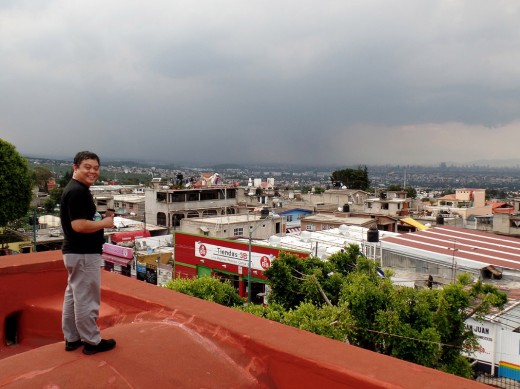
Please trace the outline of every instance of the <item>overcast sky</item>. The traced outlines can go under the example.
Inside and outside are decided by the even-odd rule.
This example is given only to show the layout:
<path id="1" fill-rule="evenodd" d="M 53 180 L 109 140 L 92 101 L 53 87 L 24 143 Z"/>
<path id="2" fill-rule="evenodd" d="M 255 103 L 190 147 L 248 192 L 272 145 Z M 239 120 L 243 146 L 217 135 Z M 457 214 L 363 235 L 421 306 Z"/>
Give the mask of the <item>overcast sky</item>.
<path id="1" fill-rule="evenodd" d="M 519 158 L 520 145 L 520 2 L 516 0 L 379 0 L 375 1 L 243 0 L 139 0 L 0 0 L 0 137 L 14 144 L 21 154 L 71 159 L 76 151 L 87 149 L 97 152 L 102 160 L 118 158 L 187 163 L 233 163 L 268 162 L 312 165 L 393 164 L 436 164 L 443 162 L 467 163 L 475 160 Z"/>

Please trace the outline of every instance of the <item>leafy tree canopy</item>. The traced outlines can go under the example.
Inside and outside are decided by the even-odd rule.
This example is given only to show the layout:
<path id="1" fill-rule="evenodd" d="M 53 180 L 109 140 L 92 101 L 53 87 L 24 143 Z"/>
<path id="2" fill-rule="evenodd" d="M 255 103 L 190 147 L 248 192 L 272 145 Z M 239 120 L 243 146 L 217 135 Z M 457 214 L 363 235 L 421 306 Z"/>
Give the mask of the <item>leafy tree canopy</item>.
<path id="1" fill-rule="evenodd" d="M 30 204 L 32 196 L 32 180 L 27 161 L 17 151 L 13 145 L 0 138 L 0 198 L 2 199 L 0 203 L 0 227 L 6 226 L 11 222 L 27 214 Z"/>
<path id="2" fill-rule="evenodd" d="M 210 301 L 226 306 L 230 307 L 243 304 L 244 300 L 237 294 L 234 288 L 229 281 L 223 282 L 220 281 L 216 278 L 210 276 L 192 279 L 177 278 L 168 282 L 166 286 L 169 289 L 195 297 Z"/>
<path id="3" fill-rule="evenodd" d="M 502 307 L 506 300 L 506 295 L 491 285 L 473 281 L 469 274 L 458 275 L 457 282 L 438 289 L 415 289 L 393 285 L 389 271 L 386 278 L 381 277 L 376 263 L 362 255 L 357 245 L 352 245 L 333 255 L 325 263 L 317 258 L 301 259 L 289 254 L 281 254 L 265 273 L 272 291 L 269 297 L 269 304 L 274 304 L 276 315 L 271 314 L 271 319 L 332 338 L 344 341 L 374 351 L 469 378 L 472 370 L 464 350 L 472 350 L 477 344 L 476 339 L 471 331 L 466 330 L 464 323 L 467 318 L 473 317 L 479 320 L 493 307 Z M 265 307 L 256 311 L 250 308 L 250 312 L 267 317 Z"/>
<path id="4" fill-rule="evenodd" d="M 64 188 L 72 178 L 73 174 L 72 169 L 67 171 L 66 171 L 64 175 L 59 181 L 58 183 L 60 188 Z"/>
<path id="5" fill-rule="evenodd" d="M 36 185 L 42 190 L 47 191 L 47 183 L 48 179 L 52 177 L 53 173 L 47 168 L 43 166 L 35 166 L 32 170 L 32 177 Z"/>
<path id="6" fill-rule="evenodd" d="M 407 187 L 403 188 L 401 185 L 397 185 L 393 184 L 395 185 L 389 185 L 387 188 L 388 191 L 404 191 L 407 193 L 407 197 L 414 199 L 417 197 L 417 192 L 415 188 L 411 187 Z"/>
<path id="7" fill-rule="evenodd" d="M 368 175 L 368 171 L 366 166 L 362 167 L 360 166 L 356 169 L 345 169 L 334 171 L 331 176 L 331 180 L 334 186 L 344 186 L 349 189 L 357 189 L 367 191 L 370 187 L 370 183 Z"/>

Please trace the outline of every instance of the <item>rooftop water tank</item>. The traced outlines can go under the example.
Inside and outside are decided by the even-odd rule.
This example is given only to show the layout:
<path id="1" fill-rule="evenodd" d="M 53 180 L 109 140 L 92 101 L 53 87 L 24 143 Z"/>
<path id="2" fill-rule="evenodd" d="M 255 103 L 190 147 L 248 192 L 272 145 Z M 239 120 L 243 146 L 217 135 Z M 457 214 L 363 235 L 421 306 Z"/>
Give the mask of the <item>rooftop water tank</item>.
<path id="1" fill-rule="evenodd" d="M 367 242 L 374 243 L 380 242 L 379 241 L 379 232 L 377 228 L 373 226 L 374 227 L 370 227 L 370 228 L 367 232 Z"/>

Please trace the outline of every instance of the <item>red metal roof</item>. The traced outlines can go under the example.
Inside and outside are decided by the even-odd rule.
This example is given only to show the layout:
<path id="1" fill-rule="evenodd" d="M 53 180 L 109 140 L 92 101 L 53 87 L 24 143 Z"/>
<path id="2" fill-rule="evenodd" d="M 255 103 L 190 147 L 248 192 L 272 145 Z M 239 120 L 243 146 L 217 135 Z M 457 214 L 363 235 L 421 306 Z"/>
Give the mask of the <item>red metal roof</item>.
<path id="1" fill-rule="evenodd" d="M 466 229 L 449 226 L 437 226 L 427 230 L 404 234 L 397 236 L 383 238 L 384 243 L 400 246 L 402 248 L 417 249 L 430 254 L 438 254 L 453 258 L 458 261 L 463 260 L 473 261 L 476 267 L 479 263 L 484 264 L 488 264 L 509 269 L 520 270 L 520 239 L 486 232 Z"/>

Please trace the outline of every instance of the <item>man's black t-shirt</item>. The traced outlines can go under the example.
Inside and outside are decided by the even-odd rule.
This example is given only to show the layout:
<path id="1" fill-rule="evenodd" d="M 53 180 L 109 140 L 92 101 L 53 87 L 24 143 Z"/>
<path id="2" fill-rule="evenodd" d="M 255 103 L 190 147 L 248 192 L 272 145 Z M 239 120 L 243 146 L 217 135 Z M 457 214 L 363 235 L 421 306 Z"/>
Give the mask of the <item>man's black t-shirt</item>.
<path id="1" fill-rule="evenodd" d="M 60 209 L 60 214 L 61 222 L 64 233 L 64 240 L 62 250 L 64 254 L 85 254 L 102 253 L 102 246 L 104 242 L 104 234 L 103 229 L 92 233 L 81 233 L 77 232 L 72 229 L 71 222 L 78 219 L 94 220 L 96 213 L 96 208 L 90 191 L 88 187 L 75 179 L 72 179 L 65 188 L 61 198 Z"/>

